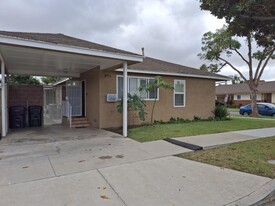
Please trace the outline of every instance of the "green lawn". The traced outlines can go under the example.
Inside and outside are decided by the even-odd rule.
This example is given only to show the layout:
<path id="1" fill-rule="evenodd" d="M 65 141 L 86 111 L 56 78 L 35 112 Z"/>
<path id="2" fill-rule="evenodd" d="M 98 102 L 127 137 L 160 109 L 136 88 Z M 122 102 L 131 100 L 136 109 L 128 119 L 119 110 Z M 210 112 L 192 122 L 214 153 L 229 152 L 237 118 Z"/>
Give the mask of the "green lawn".
<path id="1" fill-rule="evenodd" d="M 191 136 L 196 135 L 218 133 L 232 131 L 249 129 L 264 128 L 271 127 L 275 127 L 275 120 L 248 119 L 250 118 L 233 118 L 232 120 L 220 121 L 203 121 L 186 123 L 178 124 L 167 124 L 148 126 L 144 126 L 136 128 L 130 129 L 128 135 L 132 139 L 142 142 L 150 141 L 162 139 L 169 137 L 176 137 Z"/>
<path id="2" fill-rule="evenodd" d="M 272 178 L 275 178 L 275 165 L 267 162 L 269 160 L 275 160 L 275 136 L 273 137 L 269 137 L 267 138 L 254 140 L 238 143 L 233 144 L 215 149 L 193 152 L 182 154 L 177 156 L 184 158 L 209 164 L 218 166 L 224 168 L 228 168 L 249 173 Z"/>
<path id="3" fill-rule="evenodd" d="M 275 119 L 275 116 L 259 116 L 258 118 L 271 119 Z"/>
<path id="4" fill-rule="evenodd" d="M 257 117 L 243 116 L 232 116 L 235 118 L 249 118 L 254 119 L 252 118 L 266 119 L 275 120 L 275 117 L 271 116 L 261 116 L 261 115 Z"/>

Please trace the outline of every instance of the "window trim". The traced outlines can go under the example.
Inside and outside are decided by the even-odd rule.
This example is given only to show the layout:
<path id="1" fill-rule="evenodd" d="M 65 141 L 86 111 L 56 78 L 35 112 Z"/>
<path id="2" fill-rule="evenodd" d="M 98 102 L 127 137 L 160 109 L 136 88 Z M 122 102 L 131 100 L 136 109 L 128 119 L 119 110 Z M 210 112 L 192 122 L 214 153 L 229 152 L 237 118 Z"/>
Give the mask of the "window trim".
<path id="1" fill-rule="evenodd" d="M 173 102 L 173 106 L 175 107 L 179 107 L 179 108 L 187 106 L 186 105 L 186 80 L 178 79 L 174 79 L 174 87 Z M 183 94 L 183 105 L 175 105 L 175 98 L 176 94 Z M 176 88 L 175 86 L 177 81 L 183 82 L 184 84 L 184 91 L 182 92 L 176 92 L 175 88 Z"/>
<path id="2" fill-rule="evenodd" d="M 136 76 L 127 76 L 127 80 L 128 84 L 127 92 L 128 94 L 130 93 L 129 90 L 129 84 L 130 78 L 147 79 L 145 80 L 154 79 L 153 77 Z M 118 96 L 118 78 L 121 77 L 123 78 L 123 75 L 116 75 L 116 91 L 117 99 L 120 100 L 121 100 Z M 157 88 L 157 97 L 156 101 L 159 101 L 159 88 Z M 145 98 L 147 99 L 143 99 L 141 100 L 148 101 L 153 101 L 156 99 L 151 99 Z"/>
<path id="3" fill-rule="evenodd" d="M 242 100 L 242 95 L 238 94 L 236 96 L 236 100 Z M 238 98 L 239 97 L 241 98 Z"/>

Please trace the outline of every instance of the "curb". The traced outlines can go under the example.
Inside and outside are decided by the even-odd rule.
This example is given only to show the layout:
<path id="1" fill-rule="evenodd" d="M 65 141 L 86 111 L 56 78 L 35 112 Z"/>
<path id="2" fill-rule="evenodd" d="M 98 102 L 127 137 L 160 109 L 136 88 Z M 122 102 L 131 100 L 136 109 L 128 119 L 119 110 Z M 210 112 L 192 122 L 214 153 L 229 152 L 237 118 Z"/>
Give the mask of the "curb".
<path id="1" fill-rule="evenodd" d="M 228 204 L 225 206 L 261 206 L 275 205 L 275 179 L 274 179 L 261 186 L 261 187 L 250 194 L 234 202 Z"/>

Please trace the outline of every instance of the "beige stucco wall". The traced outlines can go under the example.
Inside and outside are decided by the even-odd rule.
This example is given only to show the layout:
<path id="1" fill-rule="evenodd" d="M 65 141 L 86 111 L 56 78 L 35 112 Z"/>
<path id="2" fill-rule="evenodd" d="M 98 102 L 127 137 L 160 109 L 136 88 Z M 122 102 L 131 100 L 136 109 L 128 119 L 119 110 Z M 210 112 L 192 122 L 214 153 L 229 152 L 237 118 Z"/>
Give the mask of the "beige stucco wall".
<path id="1" fill-rule="evenodd" d="M 99 98 L 100 88 L 99 79 L 100 71 L 99 67 L 94 69 L 93 69 L 81 74 L 81 75 L 80 79 L 86 81 L 86 115 L 90 121 L 92 126 L 97 127 L 97 128 L 100 127 L 99 120 L 100 122 L 99 113 Z"/>
<path id="2" fill-rule="evenodd" d="M 179 77 L 177 78 L 169 76 L 164 76 L 163 79 L 169 83 L 174 84 L 174 79 L 179 79 L 186 80 L 186 103 L 185 107 L 173 107 L 173 91 L 170 90 L 160 89 L 159 95 L 159 99 L 156 104 L 154 116 L 154 120 L 159 120 L 168 121 L 172 117 L 178 117 L 188 119 L 193 119 L 194 116 L 205 118 L 212 116 L 212 112 L 214 108 L 215 102 L 215 81 L 213 80 L 194 78 L 187 78 Z M 118 127 L 122 126 L 122 114 L 118 113 L 116 107 L 118 103 L 110 103 L 106 102 L 106 95 L 110 93 L 112 94 L 116 93 L 116 76 L 122 74 L 117 72 L 102 72 L 101 70 L 100 75 L 100 81 L 99 86 L 100 90 L 99 99 L 99 112 L 100 122 L 99 127 L 101 128 Z M 128 123 L 129 125 L 140 124 L 139 118 L 133 118 L 133 114 L 131 113 L 129 114 Z M 150 118 L 150 112 L 152 107 L 153 101 L 146 101 L 147 109 L 147 123 Z M 129 76 L 140 76 L 147 77 L 145 76 L 154 77 L 151 75 L 145 75 L 129 74 Z"/>
<path id="3" fill-rule="evenodd" d="M 272 93 L 272 97 L 271 101 L 274 105 L 275 103 L 275 93 Z"/>

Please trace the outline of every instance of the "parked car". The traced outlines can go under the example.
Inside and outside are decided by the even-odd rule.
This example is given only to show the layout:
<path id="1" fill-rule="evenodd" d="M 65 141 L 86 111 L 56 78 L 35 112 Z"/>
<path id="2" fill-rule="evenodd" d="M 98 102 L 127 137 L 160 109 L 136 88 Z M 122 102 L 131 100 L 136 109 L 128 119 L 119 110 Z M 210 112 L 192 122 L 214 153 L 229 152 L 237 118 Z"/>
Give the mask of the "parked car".
<path id="1" fill-rule="evenodd" d="M 258 102 L 257 105 L 259 114 L 265 116 L 275 116 L 275 105 L 270 103 L 268 103 Z M 239 113 L 242 115 L 251 115 L 252 111 L 252 107 L 251 104 L 250 104 L 240 107 Z"/>

